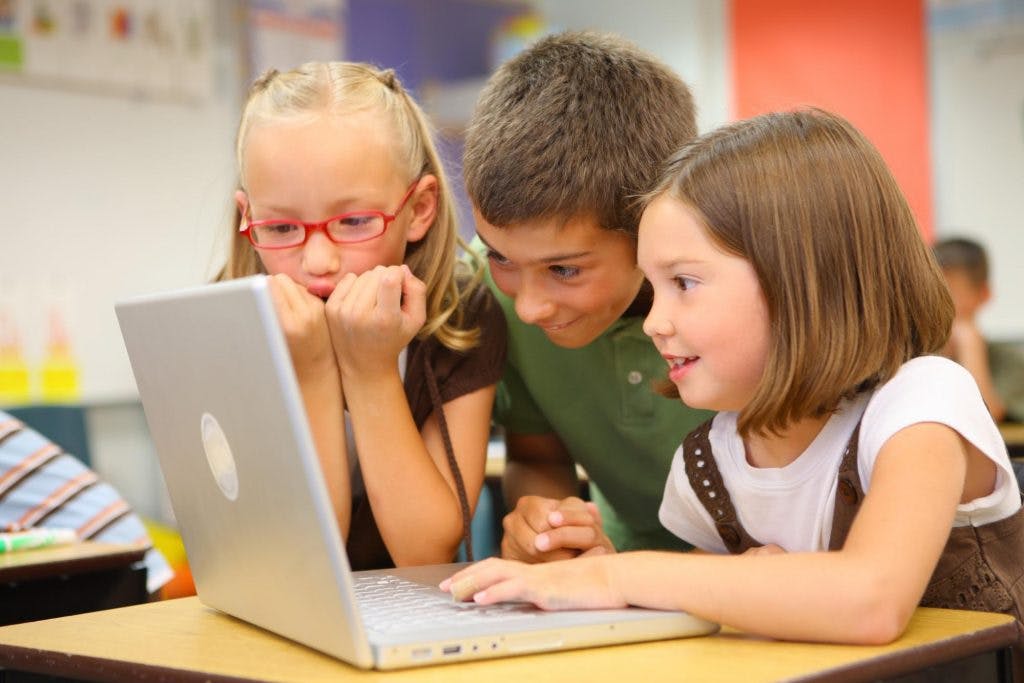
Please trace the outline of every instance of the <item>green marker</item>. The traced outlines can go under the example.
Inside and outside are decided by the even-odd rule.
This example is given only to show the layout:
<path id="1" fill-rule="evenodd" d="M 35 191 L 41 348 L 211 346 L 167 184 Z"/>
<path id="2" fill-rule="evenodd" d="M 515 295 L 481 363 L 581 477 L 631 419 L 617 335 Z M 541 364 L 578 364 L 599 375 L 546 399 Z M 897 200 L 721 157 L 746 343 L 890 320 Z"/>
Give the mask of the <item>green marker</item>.
<path id="1" fill-rule="evenodd" d="M 34 528 L 18 532 L 0 533 L 0 553 L 4 553 L 53 545 L 67 544 L 76 542 L 78 538 L 74 529 L 66 528 Z"/>

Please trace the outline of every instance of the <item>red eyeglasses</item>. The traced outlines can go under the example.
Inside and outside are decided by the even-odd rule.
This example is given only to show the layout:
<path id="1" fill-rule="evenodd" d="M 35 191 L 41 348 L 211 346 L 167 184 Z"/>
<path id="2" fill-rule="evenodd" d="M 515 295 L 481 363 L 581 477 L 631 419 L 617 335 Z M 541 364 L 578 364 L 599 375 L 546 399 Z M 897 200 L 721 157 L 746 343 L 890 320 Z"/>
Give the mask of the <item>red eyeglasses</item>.
<path id="1" fill-rule="evenodd" d="M 306 222 L 295 219 L 274 219 L 255 221 L 247 220 L 246 226 L 240 230 L 256 248 L 269 250 L 293 248 L 304 245 L 312 233 L 317 230 L 323 230 L 329 239 L 335 244 L 349 244 L 372 240 L 382 235 L 390 224 L 402 210 L 413 192 L 420 179 L 416 179 L 409 187 L 402 198 L 399 205 L 392 214 L 376 211 L 362 211 L 350 212 L 331 217 L 321 222 Z"/>

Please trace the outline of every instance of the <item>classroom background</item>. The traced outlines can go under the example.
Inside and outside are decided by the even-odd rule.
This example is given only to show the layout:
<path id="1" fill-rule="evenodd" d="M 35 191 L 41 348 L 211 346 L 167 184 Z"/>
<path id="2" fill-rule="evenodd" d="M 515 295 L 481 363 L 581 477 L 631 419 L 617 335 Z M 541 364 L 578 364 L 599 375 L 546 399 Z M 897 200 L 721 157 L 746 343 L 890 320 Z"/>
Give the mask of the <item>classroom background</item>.
<path id="1" fill-rule="evenodd" d="M 993 340 L 1024 340 L 1024 47 L 1024 0 L 635 0 L 109 0 L 0 0 L 0 390 L 0 406 L 58 404 L 72 407 L 82 416 L 81 453 L 145 516 L 170 522 L 171 515 L 112 306 L 128 296 L 207 282 L 221 264 L 235 181 L 233 139 L 241 100 L 250 79 L 270 66 L 284 69 L 309 59 L 354 59 L 394 68 L 433 118 L 453 177 L 459 178 L 460 139 L 478 91 L 495 65 L 547 31 L 590 28 L 618 33 L 658 56 L 684 77 L 695 94 L 702 133 L 728 121 L 770 110 L 809 104 L 831 109 L 854 121 L 881 149 L 910 201 L 926 240 L 956 234 L 978 238 L 991 253 L 995 299 L 982 313 L 981 328 Z M 473 230 L 462 198 L 462 228 L 468 236 Z"/>

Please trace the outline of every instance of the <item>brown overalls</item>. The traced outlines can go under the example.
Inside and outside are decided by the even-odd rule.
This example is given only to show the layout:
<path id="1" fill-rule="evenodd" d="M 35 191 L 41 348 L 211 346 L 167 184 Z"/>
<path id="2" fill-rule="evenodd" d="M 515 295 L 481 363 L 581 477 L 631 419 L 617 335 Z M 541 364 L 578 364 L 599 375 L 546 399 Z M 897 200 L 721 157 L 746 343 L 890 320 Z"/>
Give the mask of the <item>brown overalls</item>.
<path id="1" fill-rule="evenodd" d="M 978 527 L 970 526 L 952 528 L 949 538 L 920 603 L 921 606 L 1005 613 L 1017 618 L 1018 641 L 1013 650 L 1015 680 L 1024 682 L 1024 626 L 1021 621 L 1024 604 L 1024 507 L 1008 518 Z M 764 544 L 750 536 L 739 521 L 712 454 L 708 436 L 711 425 L 710 419 L 688 435 L 683 442 L 683 458 L 690 485 L 714 521 L 719 535 L 731 553 L 737 554 Z M 829 550 L 837 550 L 842 547 L 864 496 L 857 469 L 859 422 L 848 443 L 840 465 Z"/>

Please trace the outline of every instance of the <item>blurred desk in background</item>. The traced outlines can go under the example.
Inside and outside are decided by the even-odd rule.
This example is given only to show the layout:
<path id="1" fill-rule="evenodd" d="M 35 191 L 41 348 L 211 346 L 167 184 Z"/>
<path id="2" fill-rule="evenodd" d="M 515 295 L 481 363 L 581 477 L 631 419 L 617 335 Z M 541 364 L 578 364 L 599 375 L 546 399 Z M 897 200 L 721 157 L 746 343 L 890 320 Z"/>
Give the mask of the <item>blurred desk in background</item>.
<path id="1" fill-rule="evenodd" d="M 998 426 L 1008 450 L 1009 454 L 1011 458 L 1024 458 L 1024 423 L 1000 423 Z"/>
<path id="2" fill-rule="evenodd" d="M 12 624 L 138 604 L 149 600 L 146 588 L 147 570 L 141 563 L 147 549 L 146 545 L 97 543 L 86 542 L 28 550 L 0 553 L 0 624 Z"/>

